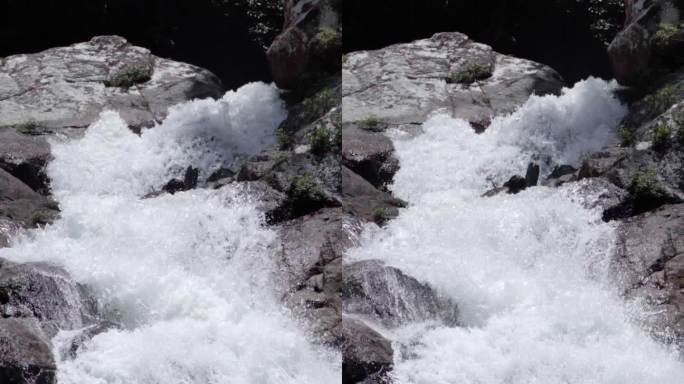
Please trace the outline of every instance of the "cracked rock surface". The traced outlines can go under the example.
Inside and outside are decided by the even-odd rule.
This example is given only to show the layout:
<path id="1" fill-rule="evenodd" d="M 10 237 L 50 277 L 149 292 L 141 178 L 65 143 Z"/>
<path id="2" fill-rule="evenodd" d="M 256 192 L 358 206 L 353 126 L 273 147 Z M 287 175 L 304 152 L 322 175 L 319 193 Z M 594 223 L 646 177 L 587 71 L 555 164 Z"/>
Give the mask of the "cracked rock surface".
<path id="1" fill-rule="evenodd" d="M 466 35 L 454 32 L 436 34 L 430 38 L 409 43 L 393 45 L 379 50 L 354 52 L 346 55 L 343 61 L 343 123 L 375 119 L 395 126 L 422 124 L 433 111 L 441 110 L 480 126 L 493 116 L 511 112 L 524 102 L 532 94 L 558 93 L 564 84 L 561 76 L 550 67 L 534 62 L 497 53 L 490 46 L 472 41 Z M 462 81 L 463 75 L 474 70 L 479 73 L 473 81 Z"/>
<path id="2" fill-rule="evenodd" d="M 182 101 L 197 98 L 220 97 L 224 91 L 219 79 L 209 71 L 192 65 L 173 61 L 153 56 L 147 49 L 131 45 L 123 38 L 116 36 L 98 36 L 87 42 L 51 49 L 37 53 L 10 56 L 0 61 L 0 126 L 14 126 L 26 133 L 39 133 L 43 131 L 58 131 L 65 128 L 83 128 L 94 122 L 102 110 L 109 109 L 118 111 L 128 124 L 134 127 L 150 126 L 164 118 L 169 107 Z M 125 81 L 112 81 L 123 79 L 133 79 L 128 85 Z"/>

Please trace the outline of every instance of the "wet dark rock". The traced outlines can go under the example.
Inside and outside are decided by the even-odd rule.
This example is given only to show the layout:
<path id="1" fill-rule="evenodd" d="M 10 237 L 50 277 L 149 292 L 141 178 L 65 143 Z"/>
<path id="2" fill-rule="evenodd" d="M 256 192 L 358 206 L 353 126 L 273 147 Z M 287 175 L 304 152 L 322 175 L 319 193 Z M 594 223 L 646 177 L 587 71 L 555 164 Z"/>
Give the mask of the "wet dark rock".
<path id="1" fill-rule="evenodd" d="M 366 130 L 360 129 L 354 124 L 347 124 L 343 129 L 342 156 L 343 164 L 347 167 L 367 180 L 377 188 L 382 188 L 391 181 L 399 166 L 398 160 L 393 156 L 394 148 L 391 140 L 383 134 Z"/>
<path id="2" fill-rule="evenodd" d="M 0 67 L 0 127 L 12 127 L 25 134 L 39 133 L 86 127 L 98 119 L 99 113 L 106 109 L 118 111 L 126 122 L 133 127 L 150 126 L 164 118 L 169 107 L 183 101 L 195 98 L 220 97 L 224 90 L 218 78 L 208 71 L 198 67 L 157 57 L 144 48 L 133 46 L 124 39 L 116 36 L 98 36 L 87 42 L 47 50 L 39 53 L 6 57 Z M 149 73 L 149 81 L 143 81 L 134 75 L 139 72 Z M 112 80 L 131 77 L 131 84 Z"/>
<path id="3" fill-rule="evenodd" d="M 564 83 L 556 71 L 546 66 L 494 52 L 491 47 L 471 40 L 465 35 L 455 32 L 434 34 L 431 38 L 410 43 L 393 45 L 379 50 L 347 53 L 343 62 L 343 97 L 342 120 L 344 124 L 354 122 L 361 124 L 378 121 L 393 126 L 416 128 L 412 125 L 423 123 L 430 114 L 438 110 L 446 111 L 455 117 L 470 121 L 485 121 L 493 116 L 512 112 L 534 93 L 540 95 L 559 92 Z M 486 68 L 493 72 L 493 76 L 466 84 L 447 80 L 464 72 L 470 68 Z"/>
<path id="4" fill-rule="evenodd" d="M 13 223 L 20 227 L 33 227 L 50 223 L 58 217 L 59 213 L 57 205 L 50 199 L 36 192 L 16 178 L 0 168 L 0 220 Z"/>
<path id="5" fill-rule="evenodd" d="M 85 302 L 84 289 L 76 284 L 64 269 L 48 263 L 39 262 L 31 263 L 16 263 L 0 259 L 0 315 L 5 318 L 34 318 L 49 337 L 54 336 L 59 329 L 75 329 L 84 326 L 94 314 L 88 312 Z"/>
<path id="6" fill-rule="evenodd" d="M 52 355 L 49 338 L 45 334 L 34 319 L 26 318 L 0 318 L 0 382 L 10 384 L 56 384 L 56 364 Z"/>
<path id="7" fill-rule="evenodd" d="M 526 178 L 519 175 L 514 175 L 507 181 L 502 185 L 507 189 L 507 193 L 512 194 L 516 194 L 523 190 L 525 190 L 528 186 Z"/>
<path id="8" fill-rule="evenodd" d="M 618 238 L 614 262 L 624 288 L 630 296 L 646 298 L 655 307 L 647 321 L 661 331 L 670 330 L 671 334 L 664 333 L 659 336 L 684 343 L 684 204 L 663 206 L 653 211 L 626 219 L 618 226 Z"/>
<path id="9" fill-rule="evenodd" d="M 372 221 L 381 224 L 392 218 L 396 217 L 399 213 L 398 209 L 406 206 L 406 202 L 393 197 L 388 193 L 380 190 L 376 188 L 365 179 L 352 171 L 346 167 L 342 168 L 342 204 L 345 210 L 366 221 Z"/>
<path id="10" fill-rule="evenodd" d="M 174 179 L 170 181 L 162 187 L 162 191 L 172 194 L 193 189 L 197 186 L 199 175 L 199 169 L 189 166 L 186 170 L 183 179 Z"/>
<path id="11" fill-rule="evenodd" d="M 342 270 L 341 263 L 344 250 L 356 244 L 355 240 L 361 230 L 361 223 L 340 208 L 321 210 L 315 213 L 280 224 L 277 229 L 280 236 L 282 247 L 280 262 L 280 269 L 283 273 L 284 285 L 288 287 L 285 296 L 285 301 L 298 315 L 308 319 L 315 337 L 325 344 L 332 345 L 339 345 L 342 337 L 341 306 L 340 292 L 342 279 Z"/>
<path id="12" fill-rule="evenodd" d="M 479 134 L 484 133 L 484 132 L 491 124 L 491 119 L 481 119 L 483 120 L 475 121 L 469 121 L 470 126 L 472 127 L 475 132 L 475 133 Z"/>
<path id="13" fill-rule="evenodd" d="M 540 173 L 540 169 L 539 165 L 534 163 L 530 163 L 528 166 L 525 177 L 525 179 L 527 187 L 529 187 L 536 186 L 538 182 Z"/>
<path id="14" fill-rule="evenodd" d="M 386 266 L 381 261 L 371 260 L 356 262 L 344 266 L 344 282 L 342 290 L 343 310 L 347 313 L 359 315 L 373 319 L 388 327 L 394 327 L 414 322 L 435 321 L 451 326 L 458 324 L 458 306 L 446 297 L 439 294 L 426 284 L 420 282 L 395 268 Z"/>
<path id="15" fill-rule="evenodd" d="M 343 363 L 342 364 L 342 383 L 355 383 L 362 382 L 370 377 L 374 377 L 380 379 L 384 377 L 387 372 L 391 371 L 393 364 L 393 350 L 390 342 L 378 333 L 359 320 L 345 316 L 343 321 L 344 335 L 344 342 L 342 346 Z"/>
<path id="16" fill-rule="evenodd" d="M 570 165 L 561 165 L 554 167 L 554 168 L 548 177 L 550 179 L 559 178 L 566 175 L 575 173 L 576 172 L 576 168 Z"/>
<path id="17" fill-rule="evenodd" d="M 0 167 L 21 181 L 35 191 L 44 195 L 49 194 L 49 184 L 48 179 L 45 173 L 45 168 L 48 162 L 51 158 L 50 146 L 44 137 L 21 134 L 15 128 L 5 128 L 0 130 Z"/>

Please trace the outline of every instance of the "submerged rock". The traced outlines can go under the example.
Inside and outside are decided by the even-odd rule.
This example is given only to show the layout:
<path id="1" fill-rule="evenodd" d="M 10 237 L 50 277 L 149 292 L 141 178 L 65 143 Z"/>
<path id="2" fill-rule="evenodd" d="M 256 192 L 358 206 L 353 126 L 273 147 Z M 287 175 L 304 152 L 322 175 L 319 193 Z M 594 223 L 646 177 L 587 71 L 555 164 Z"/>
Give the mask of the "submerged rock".
<path id="1" fill-rule="evenodd" d="M 342 365 L 342 382 L 347 383 L 370 382 L 366 380 L 373 376 L 380 383 L 384 382 L 385 374 L 391 370 L 393 365 L 393 350 L 390 342 L 378 333 L 359 320 L 351 318 L 345 316 L 343 321 L 344 335 L 345 340 L 342 347 L 343 362 Z"/>
<path id="2" fill-rule="evenodd" d="M 38 53 L 5 57 L 0 68 L 0 127 L 12 127 L 23 134 L 39 134 L 46 131 L 56 131 L 68 128 L 84 128 L 97 120 L 100 113 L 106 109 L 118 111 L 127 123 L 134 128 L 150 126 L 164 118 L 169 107 L 180 102 L 196 98 L 219 97 L 223 94 L 223 88 L 218 78 L 208 71 L 198 67 L 157 57 L 144 48 L 133 46 L 123 38 L 116 36 L 98 36 L 87 42 L 51 49 Z"/>
<path id="3" fill-rule="evenodd" d="M 345 313 L 355 314 L 370 317 L 388 327 L 394 327 L 414 322 L 437 321 L 449 326 L 457 325 L 458 321 L 458 306 L 446 297 L 440 295 L 427 285 L 418 281 L 395 268 L 386 266 L 380 261 L 371 260 L 357 262 L 344 266 L 344 282 L 342 290 L 343 306 Z"/>

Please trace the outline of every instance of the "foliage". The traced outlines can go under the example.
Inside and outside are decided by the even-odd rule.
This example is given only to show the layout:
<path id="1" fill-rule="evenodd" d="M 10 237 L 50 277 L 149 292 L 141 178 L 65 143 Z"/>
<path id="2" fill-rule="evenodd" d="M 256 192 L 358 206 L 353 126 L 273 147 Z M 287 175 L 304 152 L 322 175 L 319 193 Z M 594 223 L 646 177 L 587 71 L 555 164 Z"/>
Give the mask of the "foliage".
<path id="1" fill-rule="evenodd" d="M 381 225 L 387 222 L 389 218 L 389 214 L 386 208 L 381 207 L 377 207 L 373 212 L 373 220 L 376 224 Z"/>
<path id="2" fill-rule="evenodd" d="M 651 132 L 651 138 L 652 144 L 654 149 L 659 150 L 665 149 L 669 146 L 671 138 L 671 128 L 667 122 L 661 122 L 654 127 Z"/>
<path id="3" fill-rule="evenodd" d="M 243 15 L 247 17 L 248 32 L 252 39 L 260 45 L 263 49 L 267 49 L 276 36 L 279 34 L 283 23 L 283 0 L 211 0 L 213 4 L 219 8 L 226 16 L 239 15 Z"/>
<path id="4" fill-rule="evenodd" d="M 34 135 L 38 134 L 38 126 L 36 122 L 34 121 L 27 121 L 27 122 L 19 124 L 15 126 L 15 130 L 19 133 L 26 135 Z"/>
<path id="5" fill-rule="evenodd" d="M 358 128 L 363 129 L 371 131 L 382 131 L 381 122 L 377 117 L 373 116 L 371 116 L 357 122 Z"/>
<path id="6" fill-rule="evenodd" d="M 306 99 L 301 103 L 304 109 L 304 118 L 305 122 L 310 122 L 320 117 L 336 105 L 335 104 L 340 100 L 333 89 L 327 88 L 312 96 Z"/>
<path id="7" fill-rule="evenodd" d="M 135 68 L 128 68 L 123 71 L 118 73 L 104 81 L 105 87 L 113 87 L 130 88 L 131 86 L 149 81 L 151 78 L 151 68 L 143 68 L 137 67 Z"/>
<path id="8" fill-rule="evenodd" d="M 653 36 L 653 41 L 657 43 L 663 44 L 668 42 L 674 38 L 683 27 L 684 29 L 684 23 L 680 24 L 679 26 L 675 24 L 669 23 L 661 23 L 657 32 Z"/>
<path id="9" fill-rule="evenodd" d="M 674 118 L 675 122 L 676 123 L 678 127 L 677 132 L 676 139 L 679 144 L 684 145 L 684 109 L 681 109 L 678 113 Z"/>
<path id="10" fill-rule="evenodd" d="M 654 172 L 650 170 L 645 171 L 639 171 L 634 174 L 629 185 L 628 190 L 637 201 L 660 200 L 666 197 L 666 192 L 662 183 Z"/>
<path id="11" fill-rule="evenodd" d="M 283 126 L 278 128 L 276 133 L 279 146 L 280 149 L 283 150 L 290 148 L 294 143 L 294 133 L 292 130 L 288 129 Z"/>
<path id="12" fill-rule="evenodd" d="M 644 101 L 649 111 L 648 111 L 650 116 L 655 116 L 659 115 L 669 109 L 677 100 L 677 93 L 675 87 L 671 85 L 669 85 L 662 88 L 656 92 L 649 95 L 644 98 Z"/>
<path id="13" fill-rule="evenodd" d="M 316 35 L 316 39 L 324 46 L 328 46 L 339 45 L 342 43 L 341 34 L 333 28 L 327 27 L 322 27 Z"/>
<path id="14" fill-rule="evenodd" d="M 590 28 L 592 35 L 601 41 L 604 45 L 608 45 L 622 27 L 624 16 L 624 0 L 577 0 L 577 4 L 585 7 L 588 18 L 590 22 Z"/>
<path id="15" fill-rule="evenodd" d="M 323 125 L 319 125 L 311 132 L 310 139 L 311 151 L 318 155 L 323 155 L 331 150 L 332 144 L 333 134 L 328 128 Z"/>
<path id="16" fill-rule="evenodd" d="M 294 177 L 287 192 L 288 197 L 295 202 L 309 202 L 307 201 L 319 202 L 325 200 L 325 195 L 315 178 L 309 173 L 302 174 L 304 175 Z"/>
<path id="17" fill-rule="evenodd" d="M 31 217 L 31 225 L 33 226 L 44 225 L 49 224 L 52 220 L 54 213 L 46 210 L 38 210 L 34 212 L 33 213 Z"/>
<path id="18" fill-rule="evenodd" d="M 623 124 L 618 127 L 618 136 L 620 140 L 621 146 L 625 147 L 629 147 L 633 146 L 636 142 L 636 137 L 634 129 L 631 125 Z"/>
<path id="19" fill-rule="evenodd" d="M 447 83 L 457 83 L 466 85 L 470 85 L 476 81 L 486 79 L 492 75 L 492 71 L 491 66 L 478 63 L 468 63 L 461 70 L 450 73 L 447 79 L 446 78 Z"/>

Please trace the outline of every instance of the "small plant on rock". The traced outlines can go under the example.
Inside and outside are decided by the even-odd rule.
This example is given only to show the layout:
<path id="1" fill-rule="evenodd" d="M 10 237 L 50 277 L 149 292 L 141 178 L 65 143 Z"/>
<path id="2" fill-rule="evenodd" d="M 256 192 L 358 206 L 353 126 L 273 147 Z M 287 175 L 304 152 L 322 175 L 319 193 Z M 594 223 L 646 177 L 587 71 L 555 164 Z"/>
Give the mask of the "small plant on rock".
<path id="1" fill-rule="evenodd" d="M 654 34 L 653 39 L 657 41 L 663 42 L 669 40 L 674 37 L 678 30 L 677 26 L 675 24 L 667 23 L 661 23 L 657 32 Z"/>
<path id="2" fill-rule="evenodd" d="M 322 27 L 316 35 L 316 39 L 325 47 L 336 45 L 341 45 L 341 34 L 333 28 L 327 27 Z"/>
<path id="3" fill-rule="evenodd" d="M 332 144 L 332 134 L 329 129 L 322 125 L 315 128 L 311 133 L 310 139 L 311 151 L 318 155 L 323 155 L 331 150 Z"/>
<path id="4" fill-rule="evenodd" d="M 147 68 L 130 68 L 118 73 L 104 81 L 105 87 L 119 87 L 127 89 L 134 85 L 146 82 L 151 79 L 151 69 Z"/>
<path id="5" fill-rule="evenodd" d="M 309 173 L 302 174 L 304 175 L 294 177 L 287 192 L 288 197 L 295 202 L 319 202 L 325 200 L 325 195 L 315 178 Z"/>
<path id="6" fill-rule="evenodd" d="M 320 117 L 334 107 L 339 98 L 332 89 L 326 88 L 313 96 L 306 99 L 301 103 L 304 109 L 305 122 L 310 122 Z"/>
<path id="7" fill-rule="evenodd" d="M 660 151 L 668 148 L 671 142 L 671 128 L 667 122 L 661 122 L 655 126 L 651 132 L 651 137 L 653 148 Z"/>
<path id="8" fill-rule="evenodd" d="M 634 174 L 628 187 L 628 190 L 637 202 L 642 202 L 662 200 L 667 195 L 664 187 L 662 183 L 658 178 L 654 171 L 649 170 L 647 171 L 639 171 Z"/>
<path id="9" fill-rule="evenodd" d="M 645 97 L 644 100 L 648 108 L 648 112 L 650 116 L 657 116 L 668 110 L 673 104 L 677 102 L 677 93 L 675 87 L 669 85 L 664 87 L 658 91 L 652 94 Z"/>
<path id="10" fill-rule="evenodd" d="M 294 143 L 294 133 L 289 129 L 283 127 L 279 127 L 276 132 L 277 138 L 278 143 L 281 150 L 285 150 L 291 147 Z"/>
<path id="11" fill-rule="evenodd" d="M 389 219 L 389 214 L 386 208 L 381 207 L 377 207 L 373 212 L 373 220 L 376 224 L 381 225 L 385 224 Z"/>
<path id="12" fill-rule="evenodd" d="M 464 66 L 464 68 L 454 72 L 450 73 L 446 80 L 448 84 L 455 83 L 469 85 L 476 81 L 486 79 L 492 75 L 492 71 L 490 66 L 478 63 L 469 63 Z"/>
<path id="13" fill-rule="evenodd" d="M 636 142 L 636 137 L 634 129 L 631 125 L 623 124 L 618 127 L 617 133 L 620 140 L 621 147 L 629 147 L 633 146 Z"/>
<path id="14" fill-rule="evenodd" d="M 15 130 L 19 133 L 26 135 L 35 135 L 39 134 L 38 130 L 38 126 L 36 122 L 34 121 L 27 121 L 29 122 L 22 123 L 15 126 Z"/>
<path id="15" fill-rule="evenodd" d="M 381 131 L 382 129 L 381 125 L 381 121 L 377 118 L 373 116 L 371 116 L 357 122 L 358 127 L 365 130 L 372 131 Z"/>

